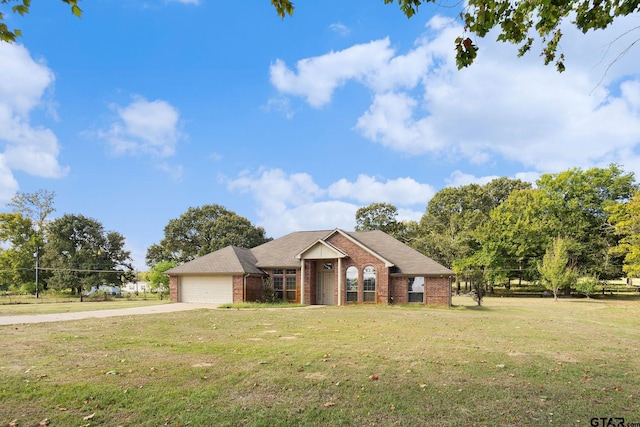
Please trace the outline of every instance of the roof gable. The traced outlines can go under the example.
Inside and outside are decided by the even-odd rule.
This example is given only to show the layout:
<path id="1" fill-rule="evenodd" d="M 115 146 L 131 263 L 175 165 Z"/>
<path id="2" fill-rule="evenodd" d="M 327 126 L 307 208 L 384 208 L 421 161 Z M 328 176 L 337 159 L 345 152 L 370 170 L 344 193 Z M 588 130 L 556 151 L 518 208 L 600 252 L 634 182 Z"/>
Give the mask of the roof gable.
<path id="1" fill-rule="evenodd" d="M 343 231 L 339 229 L 337 229 L 325 238 L 328 239 L 335 234 L 339 234 L 346 238 L 364 250 L 368 252 L 383 262 L 384 262 L 385 266 L 389 268 L 394 266 L 394 263 L 387 259 L 376 250 L 375 246 L 377 246 L 378 241 L 371 240 L 371 244 L 372 243 L 376 244 L 373 246 L 364 244 L 356 237 L 365 232 L 352 232 L 348 233 Z M 397 240 L 390 236 L 385 233 L 380 231 L 378 232 L 385 236 L 390 237 L 394 240 Z"/>
<path id="2" fill-rule="evenodd" d="M 348 255 L 328 242 L 321 239 L 313 243 L 298 254 L 296 256 L 297 259 L 307 258 L 320 259 L 327 259 L 344 258 L 348 256 Z"/>

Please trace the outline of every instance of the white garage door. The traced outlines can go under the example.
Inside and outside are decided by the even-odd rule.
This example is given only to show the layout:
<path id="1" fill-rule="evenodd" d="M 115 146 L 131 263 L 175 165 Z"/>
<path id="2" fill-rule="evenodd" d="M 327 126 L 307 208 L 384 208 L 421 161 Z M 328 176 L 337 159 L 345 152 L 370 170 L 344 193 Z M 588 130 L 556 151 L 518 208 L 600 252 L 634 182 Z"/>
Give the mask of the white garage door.
<path id="1" fill-rule="evenodd" d="M 180 302 L 205 303 L 211 303 L 224 304 L 233 302 L 233 289 L 231 276 L 182 276 L 180 283 Z"/>

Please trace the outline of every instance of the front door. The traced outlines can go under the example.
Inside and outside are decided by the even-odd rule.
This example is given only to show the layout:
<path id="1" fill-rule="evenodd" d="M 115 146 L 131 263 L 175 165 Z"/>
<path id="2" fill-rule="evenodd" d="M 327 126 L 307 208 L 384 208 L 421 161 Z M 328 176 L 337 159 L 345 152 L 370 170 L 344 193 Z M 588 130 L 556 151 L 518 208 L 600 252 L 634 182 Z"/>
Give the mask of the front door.
<path id="1" fill-rule="evenodd" d="M 319 292 L 319 299 L 318 303 L 324 305 L 334 305 L 334 271 L 327 271 L 321 273 Z"/>

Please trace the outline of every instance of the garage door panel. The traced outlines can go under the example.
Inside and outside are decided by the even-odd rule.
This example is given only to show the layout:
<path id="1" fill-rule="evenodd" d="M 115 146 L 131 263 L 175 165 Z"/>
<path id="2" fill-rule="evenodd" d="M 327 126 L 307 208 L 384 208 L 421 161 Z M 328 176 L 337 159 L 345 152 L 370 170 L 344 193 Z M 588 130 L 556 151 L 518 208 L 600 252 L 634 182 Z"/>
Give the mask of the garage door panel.
<path id="1" fill-rule="evenodd" d="M 225 304 L 233 302 L 233 288 L 231 276 L 182 276 L 180 286 L 180 302 L 207 303 Z"/>

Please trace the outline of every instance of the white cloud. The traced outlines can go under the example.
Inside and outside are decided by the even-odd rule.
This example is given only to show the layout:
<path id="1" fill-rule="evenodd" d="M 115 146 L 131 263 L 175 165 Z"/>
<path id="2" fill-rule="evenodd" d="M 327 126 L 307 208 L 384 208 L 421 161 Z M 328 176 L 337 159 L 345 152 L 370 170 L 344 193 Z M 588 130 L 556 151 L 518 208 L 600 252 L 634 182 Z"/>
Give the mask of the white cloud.
<path id="1" fill-rule="evenodd" d="M 329 26 L 330 30 L 336 33 L 341 36 L 346 36 L 350 34 L 351 32 L 350 28 L 341 23 L 334 23 Z"/>
<path id="2" fill-rule="evenodd" d="M 360 174 L 355 182 L 350 182 L 345 179 L 342 179 L 330 185 L 327 191 L 331 197 L 355 200 L 361 203 L 369 204 L 376 202 L 384 202 L 394 204 L 412 205 L 417 204 L 426 204 L 429 199 L 435 194 L 435 190 L 431 185 L 420 183 L 409 177 L 380 182 L 374 177 Z"/>
<path id="3" fill-rule="evenodd" d="M 336 52 L 331 52 L 322 56 L 299 60 L 296 64 L 297 73 L 289 69 L 283 61 L 278 59 L 270 66 L 271 82 L 281 93 L 305 97 L 308 103 L 314 107 L 320 107 L 330 102 L 334 90 L 342 85 L 347 81 L 352 79 L 359 80 L 363 79 L 387 63 L 394 53 L 387 38 L 364 44 L 356 45 L 344 50 Z"/>
<path id="4" fill-rule="evenodd" d="M 476 63 L 469 68 L 457 71 L 452 41 L 464 31 L 452 19 L 436 17 L 429 21 L 425 33 L 407 53 L 399 53 L 392 49 L 388 38 L 353 46 L 344 50 L 298 61 L 295 72 L 278 60 L 271 68 L 272 83 L 283 95 L 304 97 L 313 108 L 330 103 L 334 90 L 350 81 L 362 84 L 371 91 L 372 103 L 355 121 L 354 128 L 368 139 L 396 151 L 413 155 L 434 155 L 449 158 L 463 158 L 478 164 L 490 161 L 512 161 L 539 172 L 555 172 L 574 167 L 588 167 L 619 163 L 627 170 L 639 168 L 634 164 L 638 157 L 635 153 L 640 145 L 640 78 L 637 67 L 637 49 L 614 61 L 618 53 L 634 41 L 628 34 L 622 40 L 616 37 L 638 24 L 630 18 L 618 19 L 610 29 L 586 34 L 563 27 L 564 36 L 561 48 L 566 56 L 567 72 L 560 74 L 551 66 L 545 67 L 536 52 L 517 58 L 515 46 L 495 41 L 496 33 L 479 40 L 481 50 Z M 364 51 L 372 58 L 362 61 Z"/>
<path id="5" fill-rule="evenodd" d="M 107 131 L 99 132 L 99 136 L 105 139 L 116 154 L 122 155 L 127 154 L 134 155 L 147 154 L 157 157 L 169 157 L 174 155 L 176 146 L 183 136 L 179 129 L 180 123 L 177 109 L 164 100 L 149 101 L 141 97 L 136 97 L 130 104 L 124 107 L 113 105 L 112 108 L 117 112 L 119 120 L 113 123 Z"/>
<path id="6" fill-rule="evenodd" d="M 168 1 L 175 2 L 185 4 L 199 5 L 200 4 L 200 0 L 170 0 Z"/>
<path id="7" fill-rule="evenodd" d="M 14 195 L 18 191 L 19 187 L 18 183 L 13 175 L 11 170 L 8 166 L 3 154 L 0 154 L 0 203 L 9 201 Z"/>
<path id="8" fill-rule="evenodd" d="M 0 155 L 0 181 L 2 185 L 0 200 L 7 200 L 7 193 L 13 193 L 19 188 L 12 171 L 21 170 L 31 175 L 49 178 L 58 178 L 65 175 L 69 170 L 58 163 L 59 147 L 57 138 L 51 129 L 31 124 L 30 115 L 35 108 L 43 108 L 49 112 L 52 107 L 44 98 L 46 92 L 54 83 L 54 73 L 43 63 L 35 61 L 25 47 L 18 44 L 0 43 L 0 125 L 0 147 L 4 148 Z"/>
<path id="9" fill-rule="evenodd" d="M 419 220 L 428 201 L 436 191 L 429 185 L 419 183 L 410 178 L 401 178 L 381 182 L 377 178 L 361 175 L 354 183 L 343 179 L 330 185 L 325 189 L 318 186 L 310 175 L 303 173 L 288 174 L 280 169 L 260 170 L 257 174 L 245 173 L 234 179 L 227 179 L 227 186 L 229 190 L 249 193 L 258 204 L 259 223 L 271 237 L 277 237 L 293 231 L 342 228 L 350 231 L 355 225 L 355 215 L 358 208 L 376 202 L 385 202 L 393 204 L 398 207 L 398 220 Z M 420 211 L 412 210 L 413 205 L 420 205 Z M 356 200 L 358 204 L 350 203 L 349 200 Z"/>
<path id="10" fill-rule="evenodd" d="M 262 111 L 268 112 L 275 111 L 283 116 L 288 119 L 292 119 L 294 115 L 289 98 L 282 96 L 276 96 L 268 100 L 266 104 L 261 107 Z"/>
<path id="11" fill-rule="evenodd" d="M 172 165 L 166 162 L 161 162 L 157 164 L 156 163 L 155 168 L 165 173 L 169 176 L 176 181 L 181 181 L 183 174 L 183 165 Z"/>

